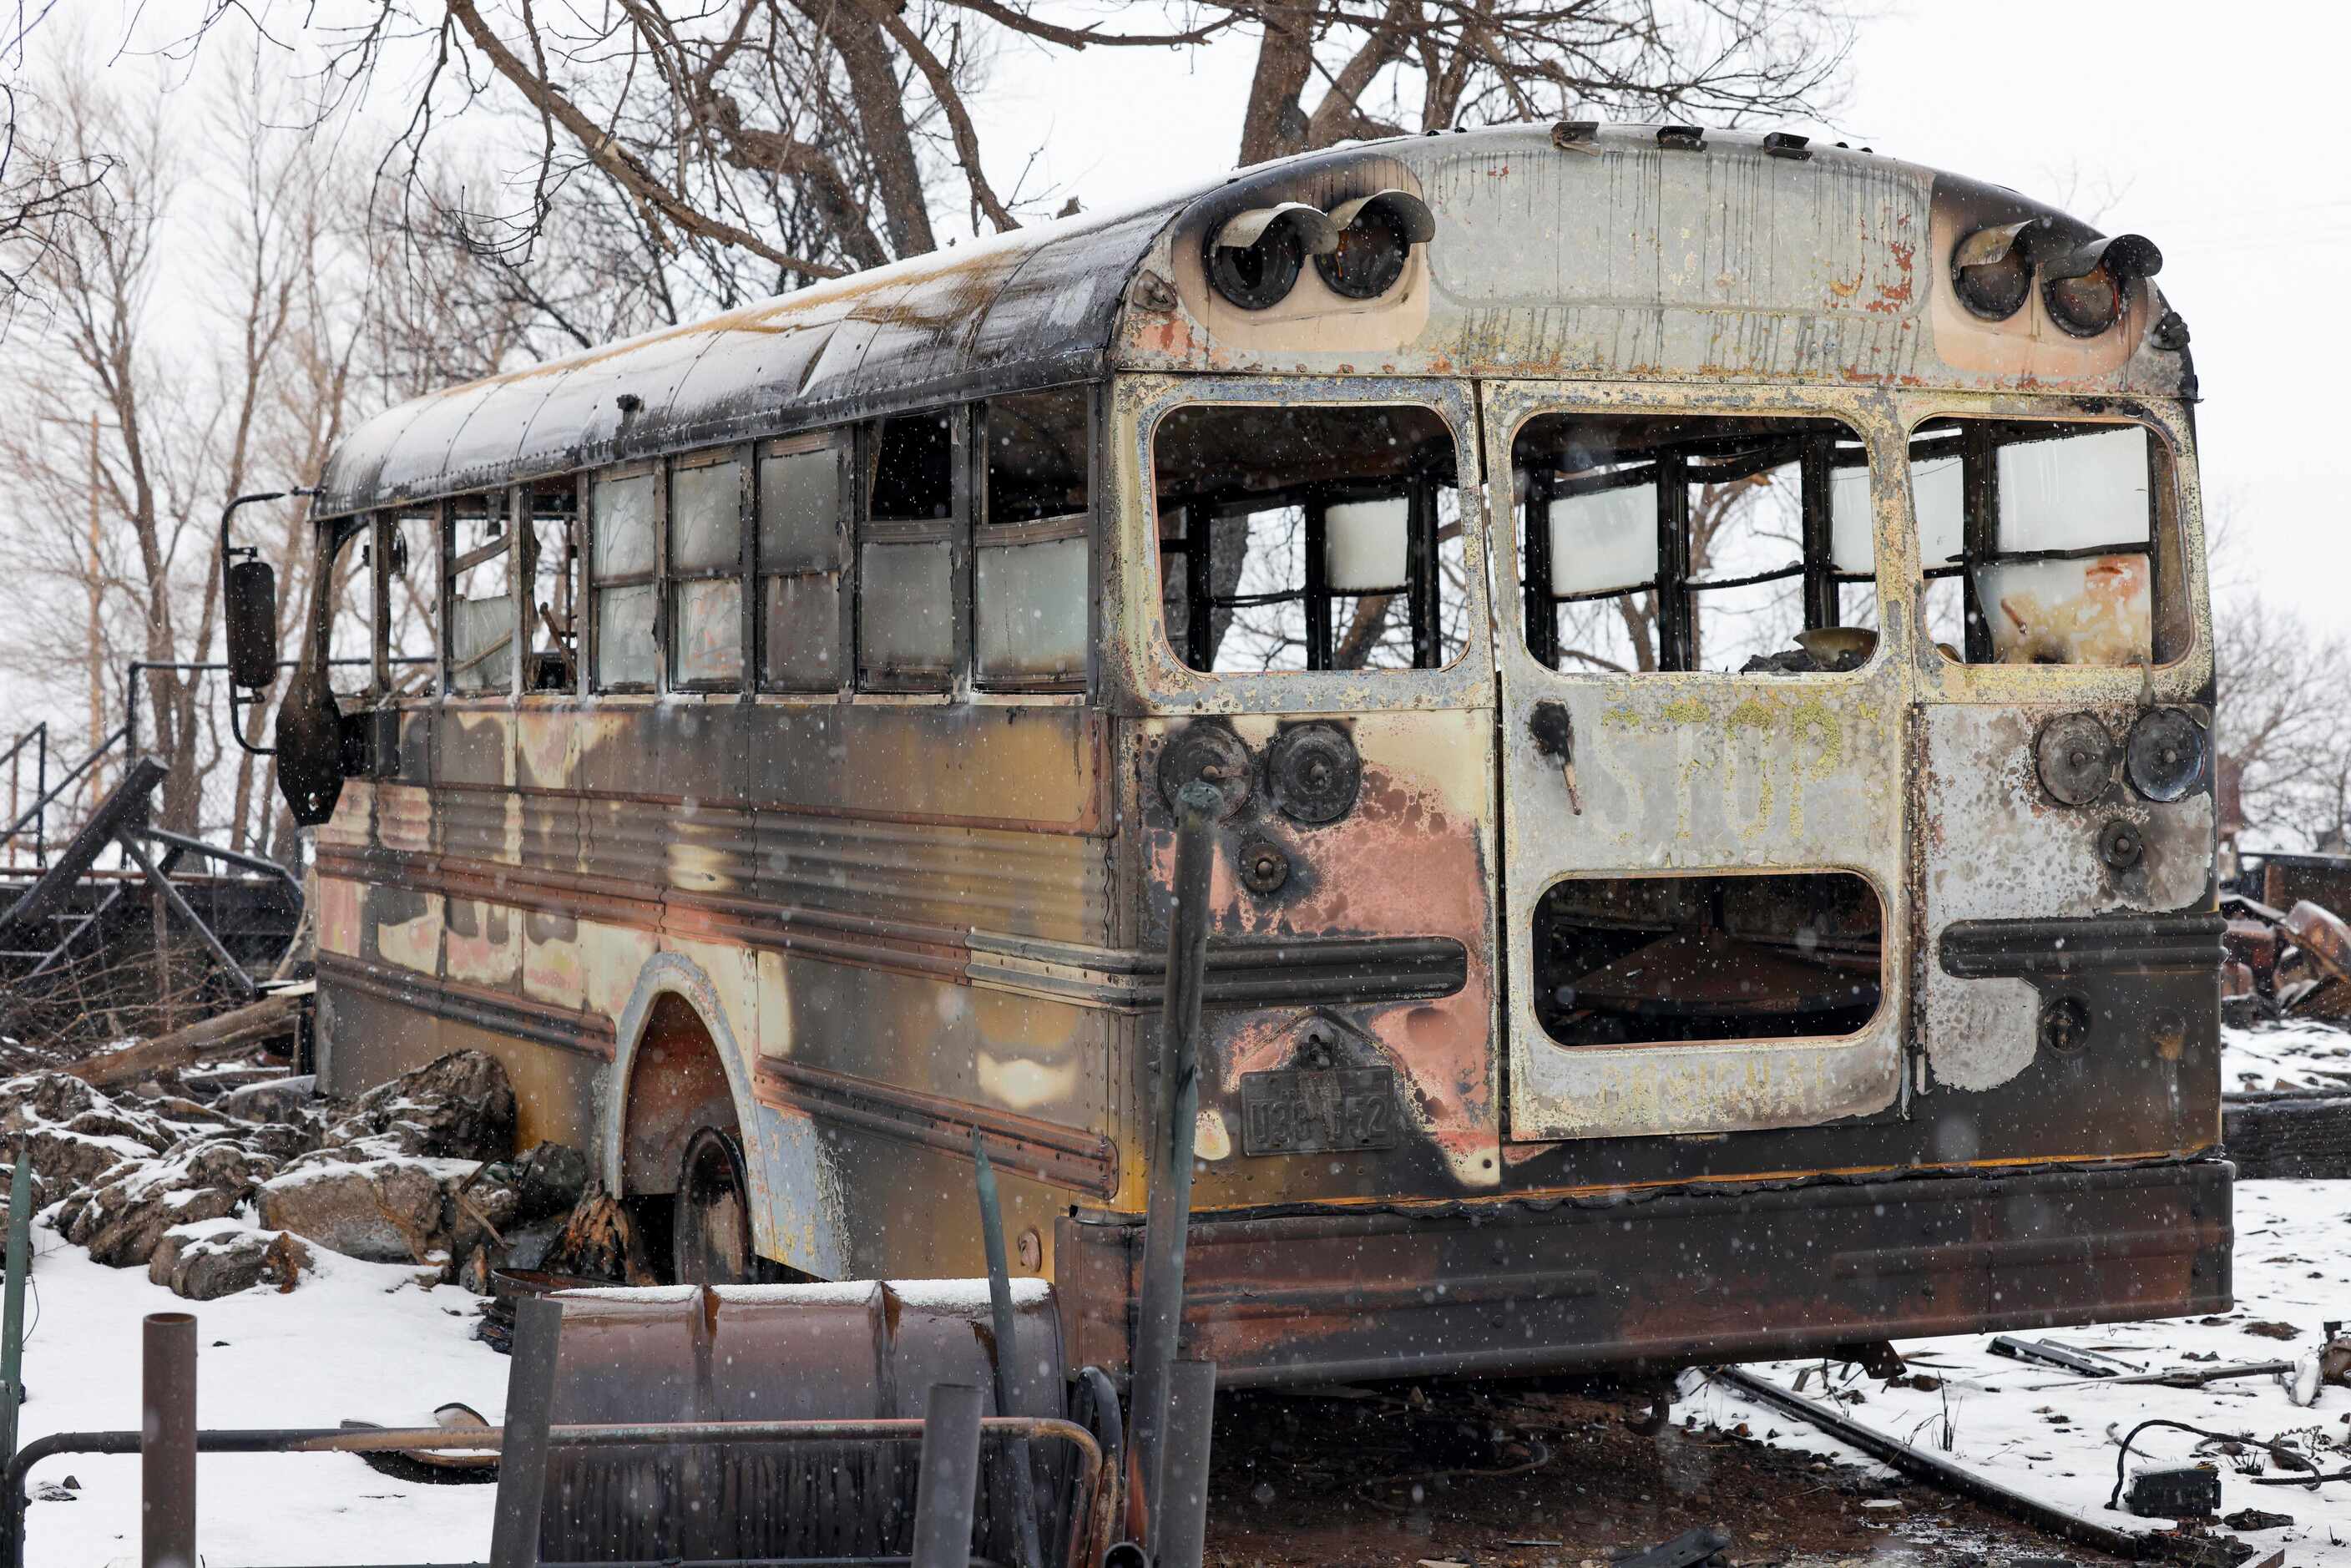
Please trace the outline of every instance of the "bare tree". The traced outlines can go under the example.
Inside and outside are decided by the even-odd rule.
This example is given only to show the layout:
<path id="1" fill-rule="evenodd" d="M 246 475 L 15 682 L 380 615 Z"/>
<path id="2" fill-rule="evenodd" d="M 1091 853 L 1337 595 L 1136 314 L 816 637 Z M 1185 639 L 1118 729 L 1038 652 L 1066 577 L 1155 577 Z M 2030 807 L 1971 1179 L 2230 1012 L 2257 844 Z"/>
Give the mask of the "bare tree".
<path id="1" fill-rule="evenodd" d="M 1256 62 L 1233 144 L 1242 164 L 1367 137 L 1474 124 L 1631 111 L 1726 122 L 1822 112 L 1835 101 L 1853 25 L 1835 0 L 1171 0 L 1159 6 L 1101 7 L 1101 21 L 1032 0 L 704 0 L 690 7 L 632 0 L 558 8 L 521 0 L 362 0 L 344 26 L 318 23 L 311 9 L 211 0 L 182 47 L 235 26 L 298 29 L 327 56 L 312 110 L 322 124 L 354 103 L 389 63 L 427 54 L 426 83 L 387 161 L 403 172 L 393 225 L 439 269 L 452 248 L 475 258 L 452 269 L 480 309 L 525 306 L 533 333 L 577 346 L 937 247 L 939 214 L 961 206 L 972 228 L 1010 229 L 1064 193 L 1025 186 L 1035 147 L 985 145 L 968 107 L 1000 50 L 1016 46 L 1065 57 L 1075 70 L 1100 49 L 1253 45 Z M 457 120 L 501 131 L 517 146 L 520 176 L 454 182 L 432 152 Z"/>
<path id="2" fill-rule="evenodd" d="M 13 395 L 0 422 L 0 463 L 20 499 L 23 525 L 0 544 L 0 564 L 22 588 L 12 623 L 0 631 L 0 657 L 37 678 L 69 669 L 103 695 L 91 740 L 119 721 L 131 695 L 117 685 L 127 663 L 141 660 L 139 745 L 171 770 L 159 798 L 162 822 L 178 829 L 230 827 L 239 840 L 259 821 L 260 779 L 240 772 L 233 808 L 204 810 L 205 790 L 235 741 L 224 732 L 218 685 L 176 666 L 209 657 L 217 633 L 218 512 L 225 497 L 311 477 L 350 415 L 368 268 L 356 201 L 340 206 L 321 150 L 297 133 L 272 131 L 265 109 L 243 95 L 160 95 L 135 78 L 64 68 L 45 85 L 37 114 L 42 133 L 68 158 L 110 150 L 110 178 L 86 189 L 28 275 L 45 307 L 25 322 L 5 370 Z M 297 508 L 285 508 L 282 595 L 290 624 L 307 614 L 311 591 Z M 182 149 L 211 149 L 208 166 L 191 169 Z M 89 449 L 58 427 L 92 430 Z"/>

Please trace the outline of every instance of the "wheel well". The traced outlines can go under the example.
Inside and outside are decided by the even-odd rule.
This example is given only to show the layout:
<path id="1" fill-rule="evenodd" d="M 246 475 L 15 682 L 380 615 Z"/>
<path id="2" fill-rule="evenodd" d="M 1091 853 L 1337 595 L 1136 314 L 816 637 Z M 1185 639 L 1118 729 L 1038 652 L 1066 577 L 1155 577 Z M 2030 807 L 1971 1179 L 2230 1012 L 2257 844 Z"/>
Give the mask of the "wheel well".
<path id="1" fill-rule="evenodd" d="M 674 1192 L 685 1145 L 696 1129 L 705 1126 L 740 1131 L 731 1086 L 716 1045 L 698 1013 L 681 995 L 665 992 L 653 1002 L 630 1065 L 618 1176 L 622 1194 L 631 1197 Z"/>

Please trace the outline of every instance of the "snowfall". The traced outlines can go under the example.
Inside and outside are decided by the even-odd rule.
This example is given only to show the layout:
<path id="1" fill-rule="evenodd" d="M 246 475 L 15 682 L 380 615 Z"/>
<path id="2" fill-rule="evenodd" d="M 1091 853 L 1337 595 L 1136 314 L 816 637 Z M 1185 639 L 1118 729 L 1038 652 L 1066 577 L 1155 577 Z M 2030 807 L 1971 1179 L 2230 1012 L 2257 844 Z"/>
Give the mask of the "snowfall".
<path id="1" fill-rule="evenodd" d="M 1998 1482 L 2113 1527 L 2153 1526 L 2104 1507 L 2116 1479 L 2116 1438 L 2152 1416 L 2273 1440 L 2290 1434 L 2325 1471 L 2351 1468 L 2351 1387 L 2327 1385 L 2304 1407 L 2278 1376 L 2262 1375 L 2188 1390 L 2080 1379 L 2064 1369 L 1991 1355 L 1987 1334 L 1903 1342 L 1896 1348 L 1936 1388 L 1889 1387 L 1849 1366 L 1792 1361 L 1750 1369 L 1885 1434 L 1938 1453 Z M 431 1424 L 435 1406 L 460 1401 L 498 1420 L 508 1361 L 473 1337 L 476 1299 L 453 1286 L 426 1287 L 414 1268 L 359 1262 L 319 1251 L 318 1273 L 288 1295 L 266 1287 L 198 1305 L 199 1423 L 205 1427 Z M 342 1455 L 205 1457 L 200 1464 L 200 1542 L 207 1562 L 248 1564 L 478 1562 L 486 1556 L 495 1488 L 398 1481 Z M 2260 1181 L 2237 1186 L 2236 1310 L 2223 1316 L 2035 1333 L 2130 1374 L 2297 1358 L 2323 1342 L 2322 1322 L 2351 1316 L 2351 1182 Z M 103 1268 L 51 1231 L 37 1227 L 21 1439 L 59 1431 L 135 1427 L 140 1420 L 140 1322 L 147 1312 L 192 1309 L 135 1270 Z M 31 1473 L 27 1562 L 46 1568 L 137 1562 L 138 1458 L 67 1455 L 47 1459 Z M 2294 1568 L 2351 1568 L 2351 1486 L 2256 1487 L 2236 1459 L 2221 1458 L 2224 1514 L 2250 1507 L 2291 1516 L 2292 1525 L 2239 1534 L 2265 1558 L 2281 1547 Z M 2339 1087 L 2351 1082 L 2351 1033 L 2293 1025 L 2228 1034 L 2224 1070 L 2231 1088 Z M 1676 1415 L 1864 1467 L 1872 1462 L 1807 1426 L 1692 1372 Z M 2140 1437 L 2130 1465 L 2188 1462 L 2199 1440 L 2174 1430 Z M 2252 1324 L 2291 1324 L 2291 1340 L 2252 1334 Z"/>

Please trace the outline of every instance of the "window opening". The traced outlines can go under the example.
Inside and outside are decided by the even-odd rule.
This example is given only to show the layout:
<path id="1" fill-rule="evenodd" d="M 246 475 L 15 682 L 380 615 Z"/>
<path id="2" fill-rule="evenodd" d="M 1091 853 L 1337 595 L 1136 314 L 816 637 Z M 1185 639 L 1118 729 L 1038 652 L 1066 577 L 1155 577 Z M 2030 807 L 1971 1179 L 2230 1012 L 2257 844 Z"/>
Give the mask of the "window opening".
<path id="1" fill-rule="evenodd" d="M 770 691 L 831 691 L 840 687 L 845 468 L 846 432 L 792 438 L 767 447 L 758 469 L 757 546 L 760 589 L 760 686 Z"/>
<path id="2" fill-rule="evenodd" d="M 1713 671 L 1799 674 L 1855 669 L 1876 648 L 1875 520 L 1870 507 L 1866 452 L 1858 439 L 1826 421 L 1554 414 L 1531 420 L 1515 441 L 1513 465 L 1520 522 L 1521 585 L 1530 652 L 1552 669 L 1608 672 Z"/>
<path id="3" fill-rule="evenodd" d="M 2187 611 L 2170 462 L 2163 444 L 2142 426 L 1943 419 L 1921 424 L 1909 444 L 1909 466 L 1919 535 L 1928 631 L 1946 656 L 1963 663 L 2120 665 L 2175 660 L 2193 639 Z"/>
<path id="4" fill-rule="evenodd" d="M 341 518 L 333 525 L 337 536 L 330 552 L 324 592 L 329 610 L 327 626 L 326 658 L 329 689 L 340 698 L 367 700 L 377 695 L 374 652 L 375 595 L 373 566 L 375 526 L 372 516 Z"/>
<path id="5" fill-rule="evenodd" d="M 679 460 L 670 471 L 668 630 L 671 686 L 682 690 L 739 690 L 743 674 L 745 495 L 743 463 L 731 455 L 714 460 Z"/>
<path id="6" fill-rule="evenodd" d="M 1089 538 L 1091 528 L 1091 390 L 1074 387 L 995 399 L 982 412 L 987 486 L 974 540 L 975 658 L 977 679 L 994 689 L 1082 690 L 1090 641 Z"/>
<path id="7" fill-rule="evenodd" d="M 514 533 L 508 525 L 508 495 L 503 491 L 456 498 L 449 504 L 448 523 L 450 587 L 447 681 L 451 693 L 478 695 L 511 691 L 515 672 Z"/>
<path id="8" fill-rule="evenodd" d="M 591 522 L 591 550 L 594 685 L 597 690 L 651 690 L 656 677 L 656 474 L 649 469 L 634 473 L 599 476 L 594 483 Z"/>
<path id="9" fill-rule="evenodd" d="M 576 692 L 578 685 L 574 592 L 578 543 L 578 485 L 564 478 L 525 486 L 524 499 L 528 523 L 531 589 L 525 612 L 530 655 L 526 670 L 526 690 L 536 692 Z"/>
<path id="10" fill-rule="evenodd" d="M 1155 439 L 1155 481 L 1160 528 L 1163 610 L 1169 643 L 1189 667 L 1215 673 L 1430 669 L 1449 664 L 1467 646 L 1469 600 L 1454 435 L 1441 416 L 1426 408 L 1352 404 L 1323 407 L 1184 407 L 1163 418 Z"/>
<path id="11" fill-rule="evenodd" d="M 1570 880 L 1548 889 L 1538 904 L 1532 926 L 1536 1015 L 1549 1036 L 1564 1046 L 1595 1046 L 1744 1039 L 1783 1039 L 1851 1034 L 1865 1025 L 1877 1009 L 1882 988 L 1882 908 L 1871 883 L 1850 872 L 1701 876 L 1641 876 Z"/>
<path id="12" fill-rule="evenodd" d="M 877 421 L 869 430 L 865 496 L 870 498 L 858 556 L 859 657 L 862 682 L 877 689 L 936 690 L 949 685 L 956 664 L 955 544 L 957 532 L 956 410 Z"/>
<path id="13" fill-rule="evenodd" d="M 390 515 L 384 535 L 388 555 L 387 570 L 386 643 L 390 662 L 392 696 L 430 695 L 434 677 L 436 628 L 442 624 L 436 580 L 441 562 L 441 521 L 438 509 Z"/>

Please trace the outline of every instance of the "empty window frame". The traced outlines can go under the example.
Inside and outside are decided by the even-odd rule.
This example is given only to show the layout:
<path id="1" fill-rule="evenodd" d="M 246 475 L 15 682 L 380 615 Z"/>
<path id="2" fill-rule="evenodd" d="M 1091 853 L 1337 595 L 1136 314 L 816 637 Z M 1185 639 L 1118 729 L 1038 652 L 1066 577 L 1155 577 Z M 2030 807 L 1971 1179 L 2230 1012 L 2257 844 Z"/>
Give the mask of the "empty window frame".
<path id="1" fill-rule="evenodd" d="M 1188 667 L 1213 673 L 1436 669 L 1450 664 L 1467 646 L 1468 591 L 1454 435 L 1439 413 L 1414 405 L 1340 404 L 1326 406 L 1186 406 L 1164 416 L 1154 437 L 1155 500 L 1159 522 L 1162 607 L 1169 644 Z"/>
<path id="2" fill-rule="evenodd" d="M 1092 395 L 1089 387 L 1071 387 L 993 399 L 979 411 L 986 482 L 974 536 L 974 644 L 977 684 L 992 690 L 1082 691 L 1086 675 L 1092 599 L 1088 581 L 1092 510 Z"/>
<path id="3" fill-rule="evenodd" d="M 1920 546 L 1928 633 L 1949 658 L 1970 664 L 2112 665 L 2172 662 L 2193 640 L 2171 463 L 2166 444 L 2142 425 L 1943 420 L 1919 425 L 1909 444 L 1909 467 Z"/>
<path id="4" fill-rule="evenodd" d="M 1708 670 L 1795 674 L 1853 670 L 1876 648 L 1875 535 L 1865 450 L 1857 437 L 1827 420 L 1552 413 L 1530 420 L 1514 442 L 1513 465 L 1520 519 L 1520 580 L 1530 653 L 1553 670 L 1637 673 Z"/>
<path id="5" fill-rule="evenodd" d="M 511 692 L 515 676 L 517 612 L 513 571 L 515 530 L 510 525 L 510 493 L 503 490 L 452 499 L 445 511 L 448 561 L 444 623 L 447 628 L 446 689 L 456 695 Z"/>
<path id="6" fill-rule="evenodd" d="M 746 541 L 751 504 L 742 454 L 727 450 L 677 458 L 669 465 L 668 549 L 666 560 L 668 667 L 670 689 L 684 691 L 740 691 L 744 674 Z"/>
<path id="7" fill-rule="evenodd" d="M 590 528 L 590 653 L 593 688 L 598 691 L 651 691 L 658 676 L 657 554 L 660 489 L 658 467 L 644 465 L 596 475 L 591 486 Z"/>
<path id="8" fill-rule="evenodd" d="M 524 608 L 526 644 L 529 652 L 524 673 L 524 691 L 545 693 L 577 692 L 579 681 L 576 628 L 576 592 L 580 483 L 567 476 L 523 486 L 521 498 L 528 527 L 522 536 L 528 549 L 528 591 Z"/>
<path id="9" fill-rule="evenodd" d="M 862 435 L 864 513 L 859 530 L 857 647 L 861 686 L 880 691 L 938 691 L 949 688 L 956 673 L 957 629 L 963 621 L 957 591 L 964 510 L 965 436 L 969 411 L 958 408 L 883 419 L 868 425 Z"/>
<path id="10" fill-rule="evenodd" d="M 434 692 L 438 666 L 435 640 L 437 629 L 444 623 L 438 589 L 443 525 L 438 506 L 385 514 L 381 532 L 386 556 L 383 570 L 386 596 L 381 607 L 391 695 L 395 697 L 429 697 Z"/>
<path id="11" fill-rule="evenodd" d="M 329 543 L 322 605 L 326 611 L 324 656 L 330 689 L 341 698 L 370 699 L 380 692 L 376 630 L 381 596 L 373 565 L 378 552 L 376 518 L 371 515 L 337 519 Z M 257 730 L 247 738 L 261 739 Z"/>
<path id="12" fill-rule="evenodd" d="M 842 592 L 852 434 L 846 430 L 785 438 L 764 445 L 758 458 L 756 537 L 758 606 L 759 688 L 768 691 L 831 692 L 841 687 L 844 635 Z"/>
<path id="13" fill-rule="evenodd" d="M 1877 1013 L 1883 988 L 1883 907 L 1870 882 L 1849 872 L 1608 877 L 1562 881 L 1539 899 L 1531 930 L 1537 1017 L 1552 1040 L 1573 1047 L 1731 1040 L 1835 1037 L 1858 1031 Z"/>

